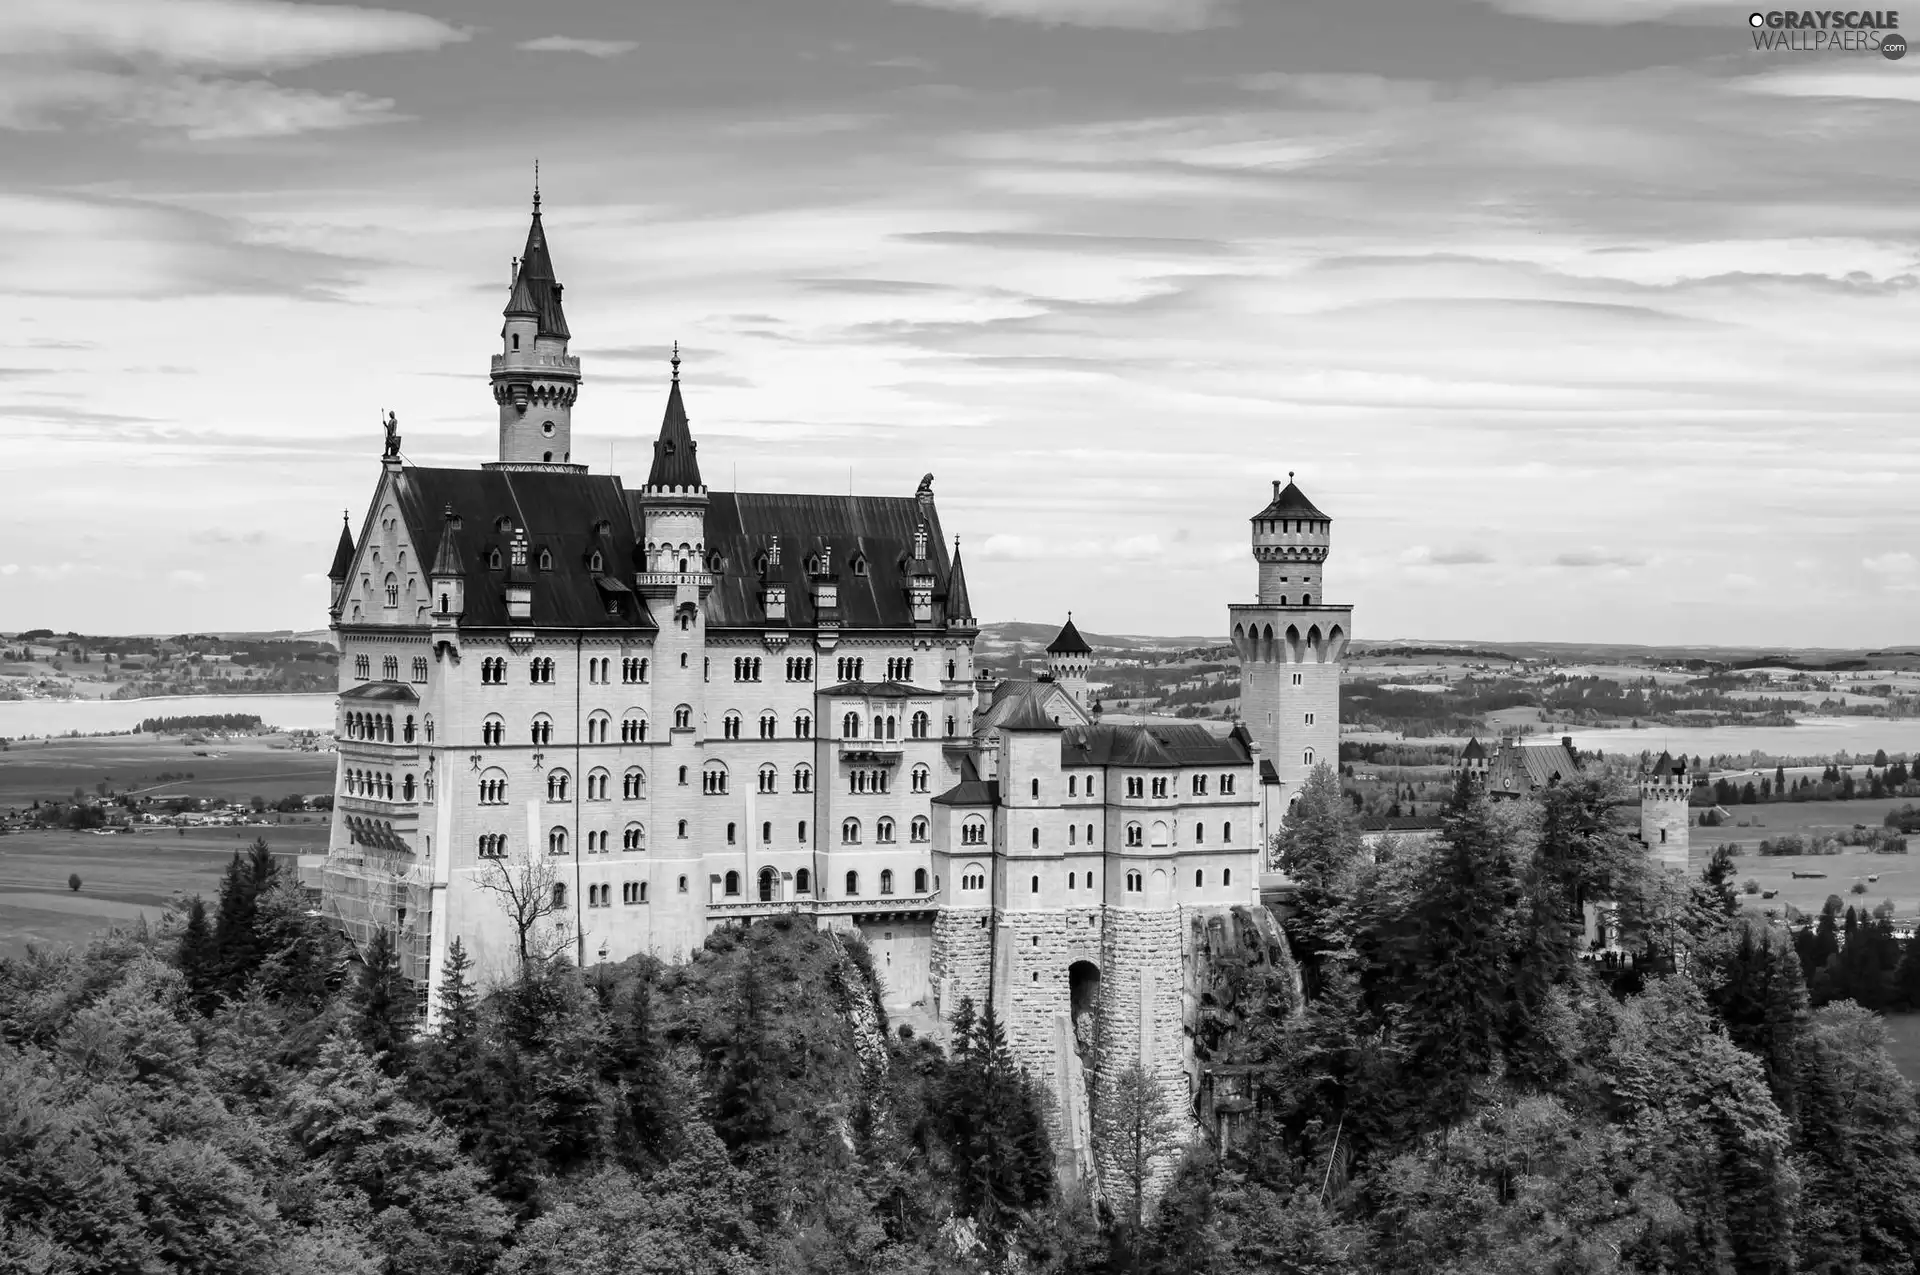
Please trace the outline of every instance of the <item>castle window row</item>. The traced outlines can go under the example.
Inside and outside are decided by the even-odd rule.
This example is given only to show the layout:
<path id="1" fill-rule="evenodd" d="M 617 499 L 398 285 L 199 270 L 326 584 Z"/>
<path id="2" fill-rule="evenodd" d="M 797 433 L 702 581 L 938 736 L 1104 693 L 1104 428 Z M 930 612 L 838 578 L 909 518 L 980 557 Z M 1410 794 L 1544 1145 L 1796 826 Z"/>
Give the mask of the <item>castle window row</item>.
<path id="1" fill-rule="evenodd" d="M 387 801 L 395 801 L 397 792 L 400 800 L 410 802 L 415 799 L 416 781 L 414 774 L 405 774 L 397 785 L 393 774 L 348 768 L 344 773 L 345 790 L 348 796 Z"/>
<path id="2" fill-rule="evenodd" d="M 349 740 L 391 743 L 396 742 L 396 725 L 393 715 L 361 712 L 348 712 L 343 719 L 344 733 Z M 415 743 L 417 732 L 415 717 L 407 715 L 402 720 L 398 729 L 398 738 L 405 743 Z M 431 718 L 427 717 L 426 722 L 428 743 L 432 741 Z"/>
<path id="3" fill-rule="evenodd" d="M 734 657 L 734 682 L 758 682 L 762 680 L 762 659 L 758 657 Z"/>
<path id="4" fill-rule="evenodd" d="M 849 792 L 853 794 L 884 794 L 888 793 L 889 779 L 888 772 L 883 769 L 856 769 L 848 773 Z"/>
<path id="5" fill-rule="evenodd" d="M 1129 798 L 1145 798 L 1148 794 L 1150 780 L 1142 776 L 1127 776 L 1125 780 L 1125 795 Z M 1153 777 L 1150 782 L 1151 796 L 1155 799 L 1166 799 L 1173 795 L 1177 780 L 1166 777 Z M 1210 777 L 1204 774 L 1195 774 L 1190 777 L 1190 795 L 1209 796 Z M 1221 773 L 1218 777 L 1217 795 L 1232 796 L 1236 791 L 1236 776 L 1230 773 Z M 1094 784 L 1091 776 L 1087 778 L 1086 795 L 1094 796 Z M 1075 795 L 1072 777 L 1069 778 L 1069 796 Z M 1034 796 L 1038 796 L 1037 785 Z"/>
<path id="6" fill-rule="evenodd" d="M 786 662 L 786 681 L 791 682 L 812 682 L 814 675 L 814 661 L 812 657 L 787 657 Z"/>

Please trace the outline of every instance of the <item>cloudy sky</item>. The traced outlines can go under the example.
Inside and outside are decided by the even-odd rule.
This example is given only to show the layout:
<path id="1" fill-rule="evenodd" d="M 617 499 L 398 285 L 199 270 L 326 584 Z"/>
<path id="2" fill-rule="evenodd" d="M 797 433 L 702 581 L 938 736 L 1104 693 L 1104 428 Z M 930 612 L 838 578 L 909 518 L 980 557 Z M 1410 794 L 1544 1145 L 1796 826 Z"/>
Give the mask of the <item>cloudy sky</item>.
<path id="1" fill-rule="evenodd" d="M 587 0 L 423 2 L 387 9 L 247 0 L 5 0 L 0 35 L 0 625 L 120 632 L 323 626 L 327 564 L 344 507 L 362 516 L 378 470 L 380 409 L 395 410 L 413 462 L 476 465 L 496 448 L 487 373 L 538 157 L 550 238 L 586 380 L 575 416 L 575 458 L 642 479 L 675 338 L 709 482 L 756 489 L 908 492 L 932 470 L 945 524 L 964 538 L 976 608 L 987 619 L 1075 618 L 1097 632 L 1220 633 L 1227 601 L 1252 595 L 1246 521 L 1288 470 L 1335 520 L 1329 593 L 1356 604 L 1358 636 L 1871 646 L 1920 640 L 1920 55 L 1755 53 L 1741 0 Z"/>

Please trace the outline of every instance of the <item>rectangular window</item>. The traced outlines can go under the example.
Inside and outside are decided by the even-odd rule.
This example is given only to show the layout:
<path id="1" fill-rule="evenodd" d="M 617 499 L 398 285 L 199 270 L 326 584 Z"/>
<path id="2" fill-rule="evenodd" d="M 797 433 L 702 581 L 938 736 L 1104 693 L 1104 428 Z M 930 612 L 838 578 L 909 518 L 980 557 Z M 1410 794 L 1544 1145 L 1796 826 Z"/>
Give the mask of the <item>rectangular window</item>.
<path id="1" fill-rule="evenodd" d="M 1304 714 L 1304 724 L 1308 726 L 1314 725 L 1315 715 L 1312 711 Z"/>
<path id="2" fill-rule="evenodd" d="M 1303 684 L 1303 674 L 1296 672 L 1291 675 L 1291 684 L 1294 686 L 1299 686 Z"/>

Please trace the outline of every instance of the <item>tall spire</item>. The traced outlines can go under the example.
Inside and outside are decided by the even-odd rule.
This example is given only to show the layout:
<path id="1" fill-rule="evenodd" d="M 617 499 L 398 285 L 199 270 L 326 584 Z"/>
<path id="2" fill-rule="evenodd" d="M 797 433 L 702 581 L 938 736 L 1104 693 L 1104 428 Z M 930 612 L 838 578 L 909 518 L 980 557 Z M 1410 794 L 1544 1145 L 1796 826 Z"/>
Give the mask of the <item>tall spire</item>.
<path id="1" fill-rule="evenodd" d="M 537 336 L 570 339 L 570 334 L 561 305 L 562 285 L 557 282 L 544 233 L 536 178 L 532 214 L 526 244 L 519 261 L 510 298 L 503 313 L 508 317 L 527 316 L 537 320 Z"/>
<path id="2" fill-rule="evenodd" d="M 978 628 L 973 615 L 961 558 L 959 537 L 955 536 L 953 560 L 948 582 L 946 602 L 946 621 L 949 628 Z"/>
<path id="3" fill-rule="evenodd" d="M 654 445 L 654 455 L 646 485 L 650 488 L 700 489 L 704 487 L 697 462 L 697 445 L 691 436 L 690 427 L 682 398 L 679 371 L 680 358 L 676 340 L 671 358 L 672 378 L 661 429 Z"/>
<path id="4" fill-rule="evenodd" d="M 343 524 L 329 576 L 331 580 L 338 581 L 346 579 L 351 572 L 355 553 L 355 546 L 350 532 L 348 511 L 343 510 Z"/>

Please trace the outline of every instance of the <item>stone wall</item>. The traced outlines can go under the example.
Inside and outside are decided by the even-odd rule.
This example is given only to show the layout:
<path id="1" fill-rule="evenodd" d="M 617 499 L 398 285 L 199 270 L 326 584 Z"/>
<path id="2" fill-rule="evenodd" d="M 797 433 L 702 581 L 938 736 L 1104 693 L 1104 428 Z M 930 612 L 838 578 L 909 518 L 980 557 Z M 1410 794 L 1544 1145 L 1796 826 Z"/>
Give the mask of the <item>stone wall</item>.
<path id="1" fill-rule="evenodd" d="M 962 999 L 971 999 L 977 1013 L 988 1004 L 992 932 L 990 910 L 982 908 L 943 908 L 933 921 L 929 975 L 935 1010 L 941 1024 L 941 1038 L 945 1040 L 945 1028 Z"/>
<path id="2" fill-rule="evenodd" d="M 1138 1062 L 1159 1084 L 1183 1131 L 1183 1143 L 1190 1134 L 1192 1105 L 1186 1060 L 1189 1048 L 1183 1011 L 1182 912 L 1171 909 L 1153 912 L 1109 910 L 1104 920 L 1099 1032 L 1093 1079 L 1095 1112 L 1112 1093 L 1117 1076 Z M 1155 1191 L 1171 1178 L 1180 1153 L 1173 1151 L 1155 1168 Z M 1103 1157 L 1103 1177 L 1110 1179 Z"/>

